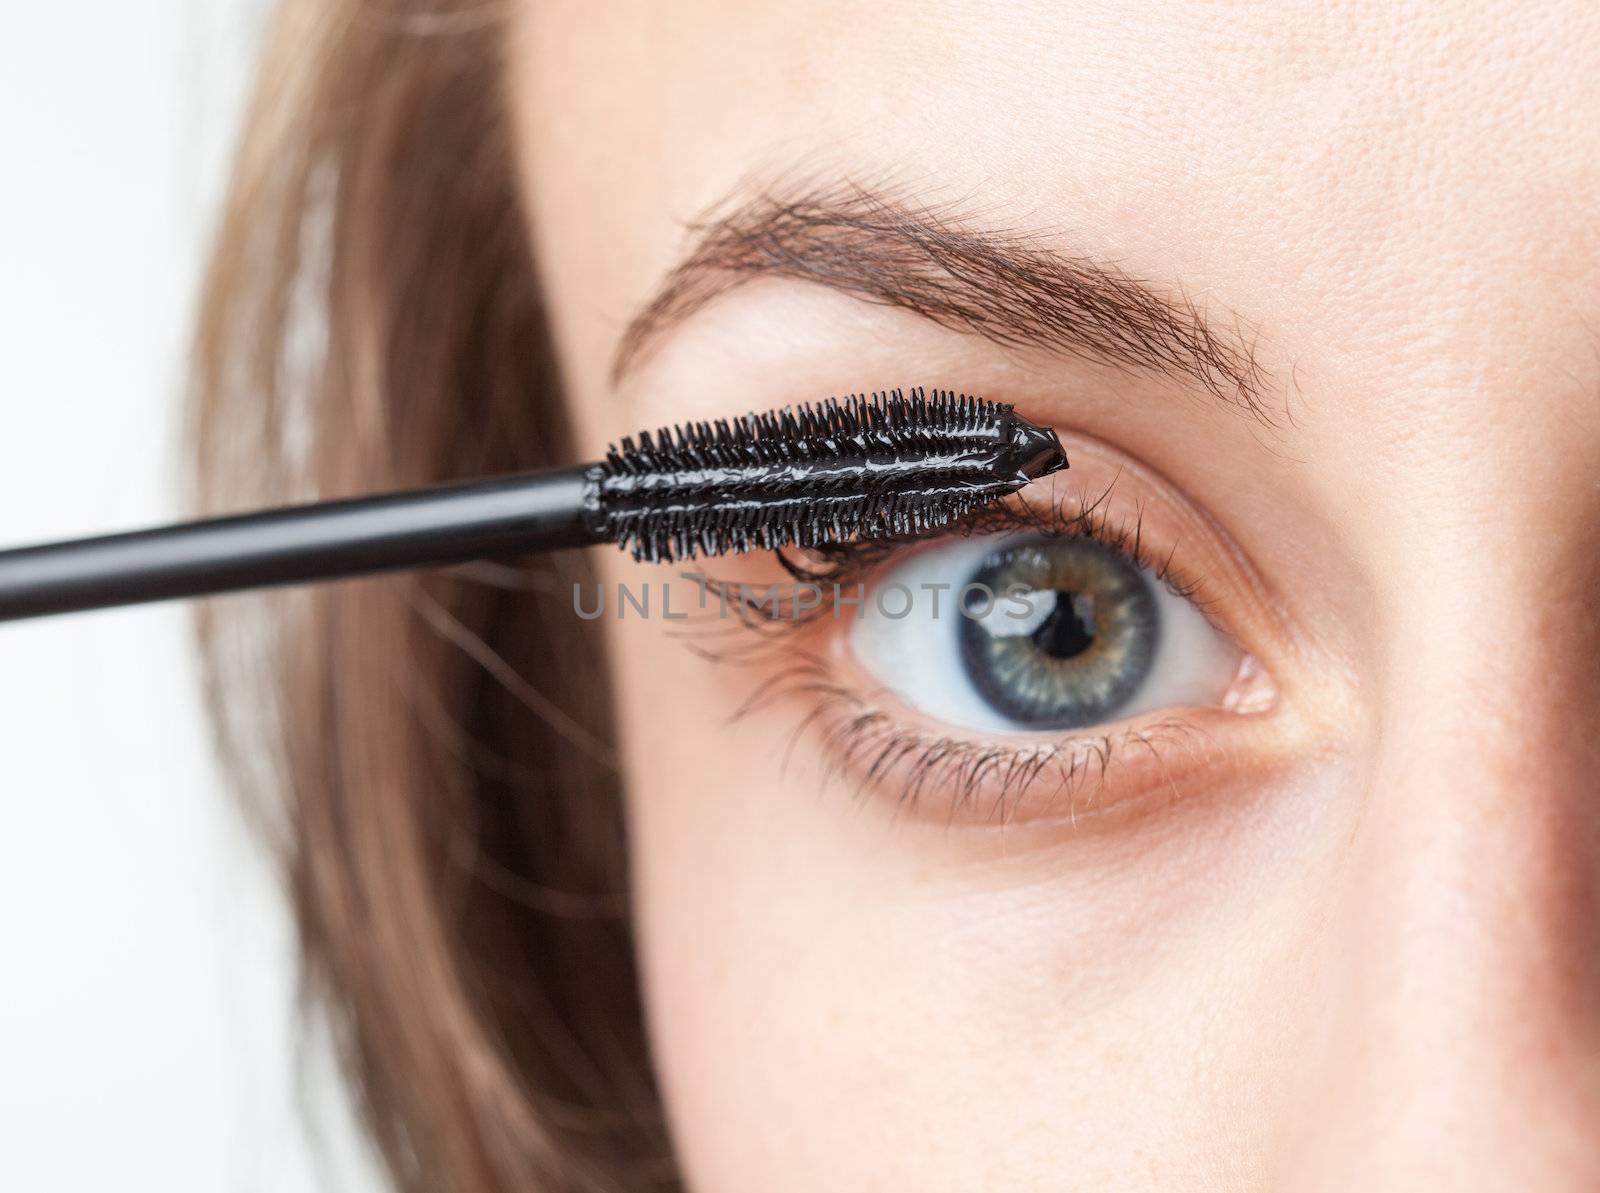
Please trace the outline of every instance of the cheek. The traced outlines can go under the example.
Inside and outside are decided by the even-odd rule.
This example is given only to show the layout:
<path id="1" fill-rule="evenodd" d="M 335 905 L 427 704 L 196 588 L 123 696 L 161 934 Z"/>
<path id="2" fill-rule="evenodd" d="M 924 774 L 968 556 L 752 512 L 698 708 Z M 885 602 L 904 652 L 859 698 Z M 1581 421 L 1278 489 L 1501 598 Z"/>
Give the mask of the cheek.
<path id="1" fill-rule="evenodd" d="M 650 1030 L 675 1142 L 696 1193 L 783 1193 L 904 1187 L 933 1193 L 980 1188 L 1120 1187 L 1134 1155 L 1160 1156 L 1173 1177 L 1227 1161 L 1211 1154 L 1215 1121 L 1248 1123 L 1275 1094 L 1261 1075 L 1267 1053 L 1292 1050 L 1260 1026 L 1293 1020 L 1282 1008 L 1306 1002 L 1269 946 L 1273 925 L 1307 921 L 1292 891 L 1261 901 L 1247 885 L 1271 882 L 1285 843 L 1239 838 L 1240 808 L 1193 813 L 1138 840 L 975 843 L 969 833 L 901 820 L 877 798 L 824 785 L 808 739 L 780 766 L 796 726 L 792 717 L 764 714 L 729 723 L 755 682 L 731 667 L 699 661 L 656 620 L 609 618 L 615 684 L 624 731 L 635 901 Z M 636 585 L 645 577 L 618 558 L 607 566 Z M 1236 1149 L 1247 1127 L 1228 1135 Z"/>

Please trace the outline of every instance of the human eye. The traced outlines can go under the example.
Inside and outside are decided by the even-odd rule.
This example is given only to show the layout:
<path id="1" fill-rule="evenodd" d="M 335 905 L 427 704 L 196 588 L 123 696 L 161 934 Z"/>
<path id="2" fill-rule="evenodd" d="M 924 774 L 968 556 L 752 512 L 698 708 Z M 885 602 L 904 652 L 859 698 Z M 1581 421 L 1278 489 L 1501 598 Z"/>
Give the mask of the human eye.
<path id="1" fill-rule="evenodd" d="M 1251 567 L 1221 528 L 1166 481 L 1107 444 L 1062 432 L 1072 468 L 938 536 L 908 541 L 854 543 L 788 563 L 791 576 L 825 594 L 820 606 L 784 628 L 799 637 L 764 655 L 773 674 L 749 708 L 763 713 L 792 699 L 805 702 L 791 757 L 809 740 L 826 776 L 935 820 L 1012 824 L 1026 820 L 1071 820 L 1149 804 L 1145 796 L 1181 798 L 1275 765 L 1285 756 L 1289 734 L 1277 732 L 1282 696 L 1279 674 L 1293 669 L 1293 649 Z"/>
<path id="2" fill-rule="evenodd" d="M 868 673 L 907 705 L 954 728 L 1004 734 L 1076 731 L 1165 708 L 1219 703 L 1240 668 L 1244 652 L 1207 620 L 1191 596 L 1130 553 L 1119 533 L 1071 525 L 978 535 L 935 544 L 893 564 L 878 584 L 877 597 L 851 629 L 850 650 Z"/>

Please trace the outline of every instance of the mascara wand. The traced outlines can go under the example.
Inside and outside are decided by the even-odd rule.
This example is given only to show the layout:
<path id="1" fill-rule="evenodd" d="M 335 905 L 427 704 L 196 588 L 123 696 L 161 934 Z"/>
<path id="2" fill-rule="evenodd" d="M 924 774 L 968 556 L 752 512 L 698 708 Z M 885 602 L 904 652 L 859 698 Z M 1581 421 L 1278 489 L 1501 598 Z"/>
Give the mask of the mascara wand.
<path id="1" fill-rule="evenodd" d="M 935 529 L 1067 465 L 1058 437 L 1016 415 L 1010 406 L 944 391 L 915 390 L 835 399 L 727 420 L 697 422 L 621 440 L 596 464 L 287 508 L 0 552 L 0 621 L 90 609 L 469 562 L 610 542 L 630 551 L 635 559 L 662 562 L 783 547 L 814 547 L 861 537 L 892 537 Z"/>

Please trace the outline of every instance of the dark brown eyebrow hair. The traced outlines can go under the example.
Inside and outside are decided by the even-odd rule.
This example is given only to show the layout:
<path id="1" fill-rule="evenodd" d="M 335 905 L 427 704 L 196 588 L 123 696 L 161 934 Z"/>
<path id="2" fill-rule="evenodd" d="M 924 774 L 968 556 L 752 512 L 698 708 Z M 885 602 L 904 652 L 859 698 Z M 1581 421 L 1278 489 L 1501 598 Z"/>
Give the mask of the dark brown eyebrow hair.
<path id="1" fill-rule="evenodd" d="M 1237 327 L 1225 334 L 1178 291 L 1168 295 L 1108 263 L 1051 250 L 1042 234 L 977 228 L 951 210 L 917 204 L 902 193 L 846 183 L 760 191 L 690 224 L 692 249 L 624 331 L 614 360 L 613 379 L 620 379 L 665 332 L 721 295 L 759 277 L 778 277 L 820 284 L 869 302 L 906 309 L 949 329 L 971 333 L 1008 347 L 1036 347 L 1116 366 L 1177 376 L 1271 428 L 1280 424 L 1264 400 L 1265 373 Z"/>

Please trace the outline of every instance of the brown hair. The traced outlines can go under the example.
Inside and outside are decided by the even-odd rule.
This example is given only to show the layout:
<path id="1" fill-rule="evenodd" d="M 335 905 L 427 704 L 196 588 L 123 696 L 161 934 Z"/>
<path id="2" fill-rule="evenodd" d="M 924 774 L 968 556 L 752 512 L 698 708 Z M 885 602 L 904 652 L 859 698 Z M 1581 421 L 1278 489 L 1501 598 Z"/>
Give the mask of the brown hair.
<path id="1" fill-rule="evenodd" d="M 400 1188 L 431 1191 L 632 1190 L 676 1188 L 644 1045 L 626 900 L 622 821 L 600 644 L 564 603 L 583 561 L 573 557 L 522 569 L 479 567 L 211 603 L 199 620 L 218 743 L 282 856 L 303 946 L 305 1001 L 328 1017 L 371 1129 Z M 198 507 L 205 511 L 346 494 L 543 466 L 573 458 L 515 183 L 502 72 L 502 12 L 478 0 L 287 0 L 276 15 L 206 282 L 193 371 Z"/>

